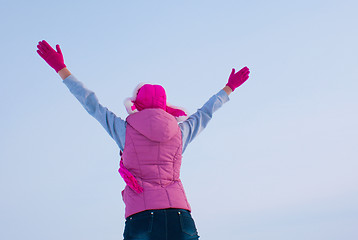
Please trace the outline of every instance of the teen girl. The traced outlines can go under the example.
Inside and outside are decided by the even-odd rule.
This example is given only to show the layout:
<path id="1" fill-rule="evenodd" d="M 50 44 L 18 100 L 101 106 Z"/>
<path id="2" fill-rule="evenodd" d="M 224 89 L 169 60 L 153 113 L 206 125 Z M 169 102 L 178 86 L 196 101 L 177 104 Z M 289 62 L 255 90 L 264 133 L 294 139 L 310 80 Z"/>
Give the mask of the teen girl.
<path id="1" fill-rule="evenodd" d="M 126 186 L 122 193 L 123 200 L 125 204 L 125 227 L 123 236 L 125 240 L 145 239 L 150 240 L 176 240 L 199 239 L 198 233 L 193 219 L 191 215 L 191 208 L 186 197 L 183 186 L 179 177 L 182 155 L 189 143 L 205 128 L 212 117 L 213 113 L 229 100 L 228 96 L 249 78 L 249 70 L 246 66 L 236 73 L 234 68 L 229 77 L 228 82 L 224 88 L 214 95 L 195 113 L 189 116 L 184 110 L 167 104 L 165 89 L 161 85 L 141 84 L 134 90 L 133 96 L 124 102 L 129 115 L 124 121 L 99 103 L 95 93 L 85 88 L 83 84 L 72 75 L 64 63 L 64 57 L 58 44 L 55 51 L 45 40 L 38 42 L 38 53 L 60 76 L 64 83 L 87 111 L 91 115 L 101 124 L 118 145 L 121 155 L 120 167 L 119 172 L 125 181 Z"/>

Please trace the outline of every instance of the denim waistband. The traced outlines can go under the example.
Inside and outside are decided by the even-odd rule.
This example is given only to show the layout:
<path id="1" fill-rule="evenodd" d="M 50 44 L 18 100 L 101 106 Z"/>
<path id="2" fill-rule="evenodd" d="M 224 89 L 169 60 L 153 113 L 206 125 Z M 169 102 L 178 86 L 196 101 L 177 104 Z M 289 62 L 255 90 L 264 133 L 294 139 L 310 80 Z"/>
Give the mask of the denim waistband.
<path id="1" fill-rule="evenodd" d="M 152 213 L 165 212 L 175 212 L 179 211 L 186 212 L 190 214 L 190 211 L 185 209 L 175 208 L 168 208 L 164 209 L 153 209 L 147 210 L 140 212 L 134 214 L 127 217 L 126 220 L 128 220 L 134 217 L 140 216 L 144 216 Z"/>

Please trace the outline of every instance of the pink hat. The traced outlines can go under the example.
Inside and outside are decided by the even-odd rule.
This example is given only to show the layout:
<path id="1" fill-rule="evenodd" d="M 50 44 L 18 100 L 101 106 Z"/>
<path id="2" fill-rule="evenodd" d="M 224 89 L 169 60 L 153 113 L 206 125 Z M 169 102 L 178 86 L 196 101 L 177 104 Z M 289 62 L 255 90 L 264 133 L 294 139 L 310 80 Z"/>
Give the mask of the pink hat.
<path id="1" fill-rule="evenodd" d="M 186 120 L 188 118 L 187 113 L 184 109 L 177 107 L 169 105 L 166 100 L 166 93 L 164 88 L 160 85 L 154 85 L 141 83 L 134 89 L 133 97 L 125 99 L 124 104 L 128 113 L 130 114 L 149 108 L 158 108 L 162 109 L 172 115 L 176 118 L 178 122 Z"/>

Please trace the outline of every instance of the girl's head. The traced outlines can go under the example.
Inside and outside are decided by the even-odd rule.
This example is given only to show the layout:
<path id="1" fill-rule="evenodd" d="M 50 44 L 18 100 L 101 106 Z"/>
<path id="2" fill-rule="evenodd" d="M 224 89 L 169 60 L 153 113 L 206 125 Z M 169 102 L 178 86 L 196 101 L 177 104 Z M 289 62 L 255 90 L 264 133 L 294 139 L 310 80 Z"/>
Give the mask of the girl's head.
<path id="1" fill-rule="evenodd" d="M 136 99 L 134 102 L 134 104 L 137 110 L 140 111 L 144 109 L 151 108 L 159 108 L 165 110 L 166 110 L 166 93 L 163 87 L 159 85 L 144 84 L 143 86 L 139 88 L 137 94 Z"/>
<path id="2" fill-rule="evenodd" d="M 174 116 L 179 121 L 185 120 L 187 115 L 185 111 L 177 107 L 172 106 L 168 106 L 167 101 L 166 93 L 164 88 L 160 85 L 155 85 L 140 83 L 135 89 L 132 97 L 126 99 L 124 103 L 126 107 L 128 113 L 131 114 L 145 109 L 152 108 L 158 108 L 163 110 Z"/>

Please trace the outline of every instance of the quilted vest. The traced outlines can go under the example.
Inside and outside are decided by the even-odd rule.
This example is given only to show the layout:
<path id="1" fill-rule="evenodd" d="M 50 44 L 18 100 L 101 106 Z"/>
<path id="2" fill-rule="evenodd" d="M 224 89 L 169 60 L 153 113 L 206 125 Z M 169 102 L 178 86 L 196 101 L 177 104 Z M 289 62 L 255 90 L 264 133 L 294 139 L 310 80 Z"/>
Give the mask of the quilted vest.
<path id="1" fill-rule="evenodd" d="M 143 188 L 143 192 L 139 193 L 133 190 L 127 185 L 122 192 L 122 197 L 125 204 L 125 217 L 146 210 L 154 209 L 177 208 L 192 210 L 187 200 L 182 183 L 180 179 L 180 171 L 182 155 L 182 137 L 180 129 L 176 120 L 173 116 L 161 109 L 145 109 L 132 114 L 127 117 L 125 145 L 122 157 L 124 166 L 136 179 L 139 185 Z"/>

